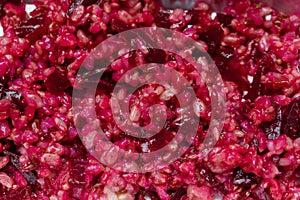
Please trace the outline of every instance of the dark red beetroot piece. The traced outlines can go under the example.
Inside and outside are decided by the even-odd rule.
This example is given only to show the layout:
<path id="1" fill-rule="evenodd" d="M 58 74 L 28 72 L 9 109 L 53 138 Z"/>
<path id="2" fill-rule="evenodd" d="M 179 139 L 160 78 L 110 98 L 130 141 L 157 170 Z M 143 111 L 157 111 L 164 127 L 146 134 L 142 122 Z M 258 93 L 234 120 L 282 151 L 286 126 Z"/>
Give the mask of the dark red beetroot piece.
<path id="1" fill-rule="evenodd" d="M 22 38 L 25 37 L 31 42 L 29 43 L 34 43 L 37 39 L 41 39 L 41 37 L 45 34 L 47 34 L 47 16 L 46 18 L 47 11 L 44 7 L 37 9 L 30 13 L 31 16 L 28 17 L 28 19 L 25 19 L 20 22 L 15 28 L 15 31 L 16 35 Z"/>
<path id="2" fill-rule="evenodd" d="M 161 200 L 213 199 L 218 196 L 226 200 L 241 199 L 251 200 L 258 199 L 267 200 L 298 199 L 300 192 L 300 168 L 299 164 L 300 144 L 300 86 L 299 57 L 300 39 L 299 31 L 300 17 L 283 14 L 269 7 L 246 0 L 238 1 L 230 1 L 226 8 L 213 19 L 209 5 L 202 3 L 197 4 L 195 9 L 187 11 L 165 9 L 154 0 L 144 1 L 116 1 L 80 0 L 64 1 L 48 0 L 35 2 L 37 7 L 29 16 L 18 15 L 12 7 L 4 12 L 4 6 L 11 2 L 15 7 L 25 2 L 2 0 L 0 4 L 1 23 L 6 36 L 0 38 L 0 72 L 5 75 L 0 80 L 0 200 L 22 199 L 78 199 L 82 200 L 91 199 Z M 87 54 L 97 44 L 109 36 L 132 28 L 154 25 L 181 31 L 202 43 L 216 64 L 225 82 L 224 89 L 227 99 L 227 107 L 225 125 L 217 144 L 206 158 L 199 157 L 199 149 L 208 128 L 211 113 L 209 93 L 199 82 L 191 66 L 174 55 L 155 48 L 148 49 L 149 53 L 138 51 L 129 52 L 128 58 L 121 58 L 121 64 L 112 66 L 104 74 L 98 85 L 96 111 L 108 138 L 123 149 L 140 152 L 154 151 L 169 143 L 180 125 L 177 121 L 179 104 L 176 98 L 161 100 L 159 95 L 152 93 L 145 97 L 143 88 L 137 90 L 130 101 L 132 117 L 141 126 L 149 124 L 149 107 L 157 102 L 167 106 L 167 120 L 163 130 L 151 137 L 143 139 L 123 133 L 113 119 L 109 100 L 116 82 L 127 70 L 144 63 L 159 63 L 174 67 L 190 80 L 204 109 L 198 113 L 200 120 L 198 131 L 193 144 L 187 152 L 168 167 L 157 171 L 144 174 L 122 173 L 104 166 L 87 152 L 80 140 L 75 129 L 71 98 L 72 86 L 79 67 Z M 83 117 L 81 126 L 86 128 L 87 120 Z M 171 74 L 164 74 L 165 78 L 173 79 Z M 189 105 L 189 95 L 184 93 Z M 113 162 L 113 158 L 102 157 Z M 254 81 L 248 81 L 250 75 Z"/>
<path id="3" fill-rule="evenodd" d="M 50 92 L 57 93 L 62 92 L 69 87 L 70 87 L 70 83 L 66 76 L 67 76 L 66 73 L 62 72 L 64 71 L 60 69 L 56 69 L 45 81 L 45 85 L 47 90 Z"/>
<path id="4" fill-rule="evenodd" d="M 289 104 L 284 113 L 283 117 L 282 133 L 286 134 L 293 139 L 300 137 L 300 97 L 297 97 Z"/>

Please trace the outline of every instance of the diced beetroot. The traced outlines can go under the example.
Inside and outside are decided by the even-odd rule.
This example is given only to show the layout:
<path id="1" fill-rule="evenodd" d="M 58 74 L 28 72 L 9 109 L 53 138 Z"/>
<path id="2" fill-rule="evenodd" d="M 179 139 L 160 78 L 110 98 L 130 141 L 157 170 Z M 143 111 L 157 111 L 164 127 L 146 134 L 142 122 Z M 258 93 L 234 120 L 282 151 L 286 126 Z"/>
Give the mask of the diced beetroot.
<path id="1" fill-rule="evenodd" d="M 251 51 L 249 55 L 248 54 L 249 58 L 250 59 L 251 59 L 255 61 L 258 61 L 261 57 L 262 59 L 263 54 L 259 49 L 259 44 L 256 42 L 252 42 L 248 43 L 251 45 Z M 268 63 L 262 63 L 263 65 Z"/>
<path id="2" fill-rule="evenodd" d="M 174 136 L 173 134 L 172 136 L 172 132 L 164 131 L 162 132 L 157 134 L 148 141 L 145 145 L 147 145 L 149 150 L 151 151 L 155 151 L 159 149 L 160 149 L 168 144 Z M 141 146 L 143 146 L 142 144 Z"/>
<path id="3" fill-rule="evenodd" d="M 140 58 L 141 56 L 139 52 L 137 51 L 130 51 L 129 54 L 128 61 L 130 66 L 132 67 L 136 67 L 138 66 L 140 62 Z"/>
<path id="4" fill-rule="evenodd" d="M 161 7 L 159 7 L 156 12 L 154 19 L 154 23 L 159 27 L 168 28 L 170 27 L 172 23 L 169 20 L 170 10 L 167 10 Z"/>
<path id="5" fill-rule="evenodd" d="M 5 14 L 4 8 L 5 2 L 4 0 L 0 1 L 0 17 L 3 17 Z"/>
<path id="6" fill-rule="evenodd" d="M 8 2 L 16 5 L 19 5 L 21 2 L 21 0 L 11 0 Z M 6 0 L 4 0 L 4 1 L 5 1 Z"/>
<path id="7" fill-rule="evenodd" d="M 235 18 L 231 15 L 222 13 L 218 13 L 217 16 L 217 17 L 221 24 L 223 24 L 225 27 L 230 28 L 232 19 Z"/>
<path id="8" fill-rule="evenodd" d="M 220 70 L 224 68 L 226 68 L 226 70 L 229 70 L 229 66 L 228 66 L 230 61 L 234 58 L 234 49 L 229 47 L 225 47 L 223 48 L 218 50 L 216 56 L 215 55 L 214 60 L 216 64 Z"/>
<path id="9" fill-rule="evenodd" d="M 145 61 L 148 63 L 158 63 L 162 64 L 165 63 L 166 59 L 166 55 L 165 51 L 158 49 L 149 49 L 149 53 L 145 56 Z"/>
<path id="10" fill-rule="evenodd" d="M 224 33 L 220 25 L 215 25 L 204 31 L 199 36 L 200 39 L 208 44 L 209 50 L 208 48 L 208 52 L 213 58 L 215 55 L 215 54 L 219 48 L 221 41 L 223 37 Z"/>
<path id="11" fill-rule="evenodd" d="M 114 32 L 115 32 L 119 33 L 127 30 L 130 29 L 130 25 L 128 24 L 127 24 L 121 20 L 116 18 L 114 18 L 111 20 L 110 29 Z"/>
<path id="12" fill-rule="evenodd" d="M 225 48 L 218 49 L 214 58 L 215 63 L 218 68 L 223 79 L 227 81 L 231 81 L 236 83 L 239 87 L 240 89 L 244 91 L 245 90 L 248 88 L 248 84 L 247 83 L 238 72 L 230 67 L 230 61 L 234 59 L 234 51 L 232 48 L 228 47 L 223 47 Z"/>
<path id="13" fill-rule="evenodd" d="M 31 33 L 35 30 L 39 28 L 43 25 L 44 19 L 44 13 L 40 13 L 26 20 L 21 21 L 19 25 L 15 30 L 17 35 L 20 37 L 25 37 Z"/>
<path id="14" fill-rule="evenodd" d="M 109 78 L 105 76 L 105 73 L 103 77 L 102 75 L 102 77 L 99 81 L 98 87 L 97 90 L 98 88 L 97 93 L 99 90 L 99 94 L 102 94 L 104 92 L 112 92 L 114 87 L 116 83 L 111 79 L 109 79 Z"/>
<path id="15" fill-rule="evenodd" d="M 191 15 L 191 20 L 190 18 L 189 24 L 197 24 L 199 22 L 200 18 L 200 11 L 192 9 L 193 10 L 189 10 L 187 13 L 190 17 Z"/>
<path id="16" fill-rule="evenodd" d="M 257 97 L 261 95 L 263 88 L 263 84 L 261 82 L 261 78 L 264 73 L 265 67 L 263 66 L 259 66 L 255 75 L 253 79 L 253 81 L 248 90 L 248 92 L 246 96 L 244 97 L 247 99 L 253 100 L 257 98 Z"/>
<path id="17" fill-rule="evenodd" d="M 24 38 L 26 38 L 31 42 L 29 43 L 33 43 L 40 38 L 41 38 L 41 36 L 47 33 L 47 30 L 45 26 L 46 18 L 46 11 L 43 9 L 37 9 L 32 12 L 32 16 L 27 19 L 22 20 L 15 28 L 15 32 L 17 36 Z"/>
<path id="18" fill-rule="evenodd" d="M 65 74 L 61 70 L 57 69 L 45 80 L 45 85 L 48 91 L 55 93 L 63 92 L 66 89 L 70 86 L 70 83 Z"/>
<path id="19" fill-rule="evenodd" d="M 281 131 L 285 134 L 294 139 L 300 137 L 300 98 L 298 97 L 297 97 L 289 104 L 285 111 L 283 115 L 282 127 Z"/>

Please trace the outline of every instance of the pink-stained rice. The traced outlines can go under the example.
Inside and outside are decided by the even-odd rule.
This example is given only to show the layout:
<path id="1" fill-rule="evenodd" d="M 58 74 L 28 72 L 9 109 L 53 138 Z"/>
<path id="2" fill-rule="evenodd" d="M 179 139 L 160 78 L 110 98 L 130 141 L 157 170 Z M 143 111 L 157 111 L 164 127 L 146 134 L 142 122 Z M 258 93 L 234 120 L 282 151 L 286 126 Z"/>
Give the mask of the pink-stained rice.
<path id="1" fill-rule="evenodd" d="M 17 0 L 11 1 L 2 0 L 0 4 L 1 24 L 5 33 L 0 38 L 0 200 L 22 199 L 65 200 L 73 199 L 88 200 L 104 199 L 117 200 L 188 200 L 211 200 L 217 197 L 230 200 L 247 199 L 245 200 L 300 199 L 300 15 L 281 12 L 268 5 L 253 0 L 229 1 L 223 11 L 216 13 L 215 19 L 211 18 L 214 6 L 201 2 L 197 3 L 195 9 L 189 10 L 176 9 L 170 10 L 163 8 L 157 1 L 151 0 L 108 1 L 84 0 L 34 0 L 35 9 L 28 15 L 25 11 L 25 3 Z M 122 173 L 106 167 L 90 155 L 81 142 L 74 126 L 71 97 L 77 71 L 90 51 L 110 36 L 130 29 L 149 26 L 157 26 L 180 31 L 203 44 L 202 50 L 207 51 L 216 63 L 222 76 L 227 100 L 227 108 L 224 128 L 216 145 L 205 159 L 198 155 L 211 113 L 208 91 L 196 83 L 194 87 L 198 98 L 197 102 L 192 102 L 195 115 L 201 118 L 198 133 L 191 148 L 170 166 L 154 172 L 143 174 Z M 147 61 L 158 61 L 178 70 L 192 80 L 199 78 L 183 60 L 171 54 L 142 49 L 128 55 L 111 65 L 111 74 L 101 83 L 102 87 L 96 100 L 97 113 L 109 139 L 114 139 L 121 148 L 134 151 L 151 151 L 159 147 L 153 145 L 145 146 L 122 133 L 113 120 L 111 107 L 109 103 L 111 96 L 107 93 L 118 79 L 129 69 Z M 156 85 L 153 90 L 143 89 L 147 96 L 138 92 L 132 97 L 132 108 L 127 120 L 146 125 L 149 121 L 148 107 L 154 102 L 163 104 L 167 101 L 171 102 L 174 109 L 167 108 L 167 119 L 177 119 L 179 105 L 172 97 L 171 91 Z M 121 106 L 118 102 L 123 99 L 124 90 L 111 100 L 115 107 Z M 104 153 L 102 159 L 109 163 L 114 163 L 117 158 Z M 105 144 L 95 144 L 100 152 L 105 150 Z M 129 77 L 127 82 L 133 85 L 139 80 Z M 190 94 L 182 93 L 188 105 Z M 168 140 L 170 135 L 155 138 Z M 172 74 L 164 74 L 165 78 L 172 78 Z M 176 151 L 178 147 L 174 145 L 170 151 Z M 109 150 L 117 152 L 113 155 L 118 156 L 117 148 Z M 90 110 L 83 114 L 88 118 Z M 175 128 L 168 124 L 165 128 Z M 87 133 L 90 127 L 85 127 Z M 86 104 L 91 103 L 86 99 Z"/>

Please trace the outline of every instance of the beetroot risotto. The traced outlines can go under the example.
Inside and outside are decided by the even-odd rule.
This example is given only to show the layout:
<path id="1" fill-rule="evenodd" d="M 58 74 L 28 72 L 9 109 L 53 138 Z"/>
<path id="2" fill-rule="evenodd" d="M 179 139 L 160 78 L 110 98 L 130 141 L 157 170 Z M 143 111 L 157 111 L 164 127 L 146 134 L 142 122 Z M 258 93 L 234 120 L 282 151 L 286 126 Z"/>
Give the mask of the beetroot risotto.
<path id="1" fill-rule="evenodd" d="M 236 200 L 244 199 L 251 200 L 295 200 L 300 199 L 300 45 L 300 17 L 295 14 L 281 12 L 263 3 L 248 0 L 230 1 L 221 12 L 214 12 L 213 6 L 199 1 L 192 10 L 165 9 L 159 2 L 151 0 L 37 0 L 33 2 L 35 8 L 28 14 L 25 10 L 27 4 L 18 0 L 0 0 L 1 23 L 4 34 L 0 39 L 0 200 L 34 199 L 43 200 L 66 200 L 70 199 L 91 200 L 119 200 L 211 200 L 215 199 Z M 200 119 L 198 131 L 189 149 L 178 159 L 163 169 L 145 173 L 126 173 L 115 170 L 104 165 L 92 156 L 81 142 L 74 124 L 74 116 L 72 112 L 72 93 L 77 72 L 87 55 L 100 43 L 111 36 L 130 29 L 153 26 L 176 30 L 201 43 L 214 61 L 219 70 L 224 82 L 224 91 L 226 95 L 226 115 L 223 129 L 216 144 L 205 157 L 199 157 L 199 150 L 210 121 L 211 111 L 208 91 L 196 81 L 192 83 L 198 99 L 193 105 L 195 113 Z M 142 125 L 149 124 L 148 105 L 156 102 L 167 105 L 167 119 L 163 134 L 156 134 L 146 149 L 144 140 L 136 140 L 119 129 L 113 119 L 109 101 L 112 89 L 126 69 L 145 63 L 155 62 L 172 66 L 192 80 L 196 76 L 190 66 L 176 56 L 160 50 L 151 49 L 146 52 L 142 51 L 131 52 L 120 62 L 116 63 L 104 74 L 97 91 L 96 104 L 97 115 L 109 139 L 125 149 L 140 152 L 155 151 L 170 141 L 170 132 L 177 132 L 177 127 L 172 122 L 177 119 L 179 105 L 175 98 L 170 98 L 159 85 L 147 86 L 133 94 L 130 120 Z M 107 162 L 114 162 L 113 158 L 109 157 Z M 183 93 L 186 97 L 188 104 L 189 94 Z"/>

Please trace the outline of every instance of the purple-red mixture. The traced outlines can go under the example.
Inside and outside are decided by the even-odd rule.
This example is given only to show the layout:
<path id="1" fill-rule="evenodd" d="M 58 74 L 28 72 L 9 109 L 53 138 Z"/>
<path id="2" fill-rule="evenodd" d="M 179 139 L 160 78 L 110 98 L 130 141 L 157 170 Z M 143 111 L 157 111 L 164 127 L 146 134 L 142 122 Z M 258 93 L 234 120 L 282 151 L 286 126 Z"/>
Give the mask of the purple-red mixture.
<path id="1" fill-rule="evenodd" d="M 108 199 L 113 200 L 184 200 L 188 199 L 199 200 L 223 199 L 228 200 L 267 200 L 276 199 L 295 200 L 300 199 L 300 65 L 300 16 L 281 12 L 261 3 L 248 0 L 230 1 L 223 11 L 212 15 L 213 11 L 209 4 L 198 2 L 193 10 L 167 10 L 152 0 L 38 0 L 34 1 L 36 8 L 29 15 L 25 11 L 25 4 L 17 0 L 12 1 L 0 0 L 1 24 L 5 34 L 0 39 L 0 200 L 20 199 L 59 200 L 77 199 L 84 200 Z M 129 29 L 156 26 L 178 30 L 205 45 L 208 52 L 214 60 L 224 80 L 227 104 L 225 124 L 219 140 L 207 157 L 201 158 L 197 154 L 203 135 L 208 127 L 210 114 L 208 92 L 199 85 L 193 85 L 200 100 L 195 103 L 195 112 L 200 118 L 199 130 L 189 151 L 171 165 L 155 172 L 142 174 L 122 173 L 104 166 L 87 152 L 80 139 L 74 125 L 71 100 L 72 90 L 77 71 L 89 52 L 101 42 L 110 36 Z M 112 66 L 101 83 L 96 110 L 109 138 L 131 150 L 142 151 L 140 141 L 136 141 L 122 133 L 115 126 L 109 104 L 109 91 L 124 72 L 122 65 L 133 66 L 146 62 L 155 62 L 173 65 L 178 61 L 174 56 L 150 49 L 147 55 L 140 52 L 130 52 L 129 59 Z M 149 98 L 140 99 L 142 103 L 133 105 L 130 119 L 141 124 L 147 124 L 149 119 L 145 105 L 160 102 L 159 97 L 163 90 L 157 86 L 156 93 Z M 168 119 L 176 119 L 177 111 L 176 99 L 169 99 Z M 155 138 L 159 143 L 169 141 L 168 134 L 161 134 Z M 190 69 L 183 64 L 177 68 L 183 73 L 190 74 Z M 151 146 L 146 150 L 156 150 L 160 146 Z M 171 131 L 173 127 L 170 122 L 165 128 Z M 135 98 L 144 96 L 137 91 Z"/>

